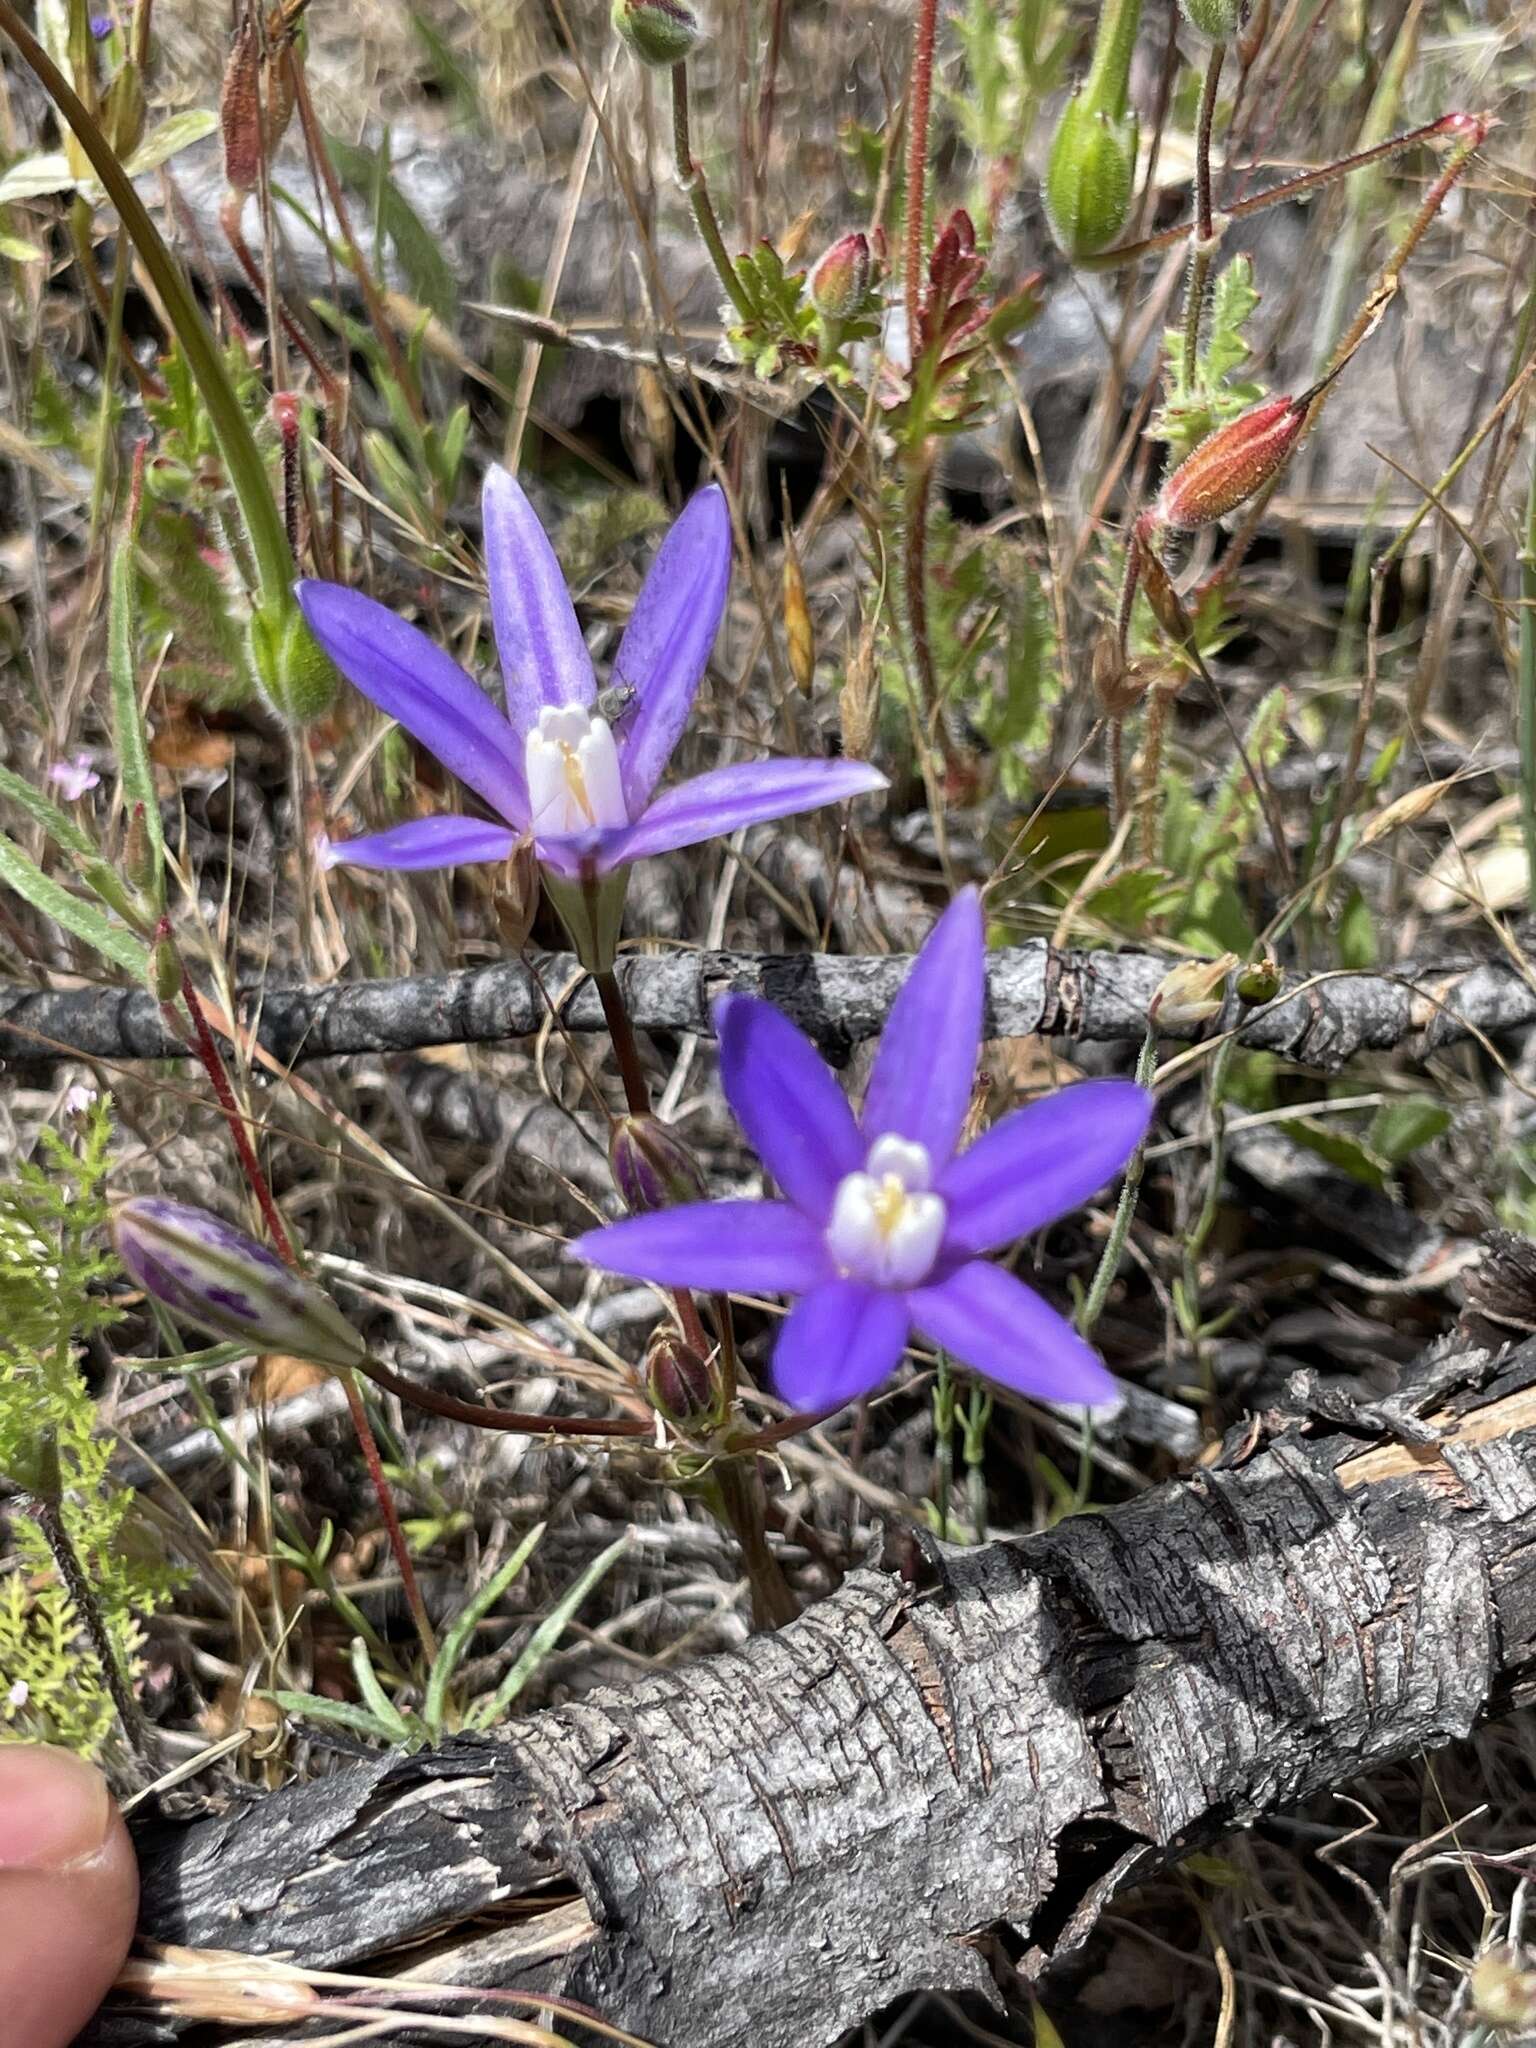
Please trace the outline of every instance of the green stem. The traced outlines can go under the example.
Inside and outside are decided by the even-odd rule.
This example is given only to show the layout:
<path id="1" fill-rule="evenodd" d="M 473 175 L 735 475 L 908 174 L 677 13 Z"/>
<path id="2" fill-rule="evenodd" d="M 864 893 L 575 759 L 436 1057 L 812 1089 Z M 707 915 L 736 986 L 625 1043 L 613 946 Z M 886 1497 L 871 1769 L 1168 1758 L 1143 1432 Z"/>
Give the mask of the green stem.
<path id="1" fill-rule="evenodd" d="M 1117 119 L 1124 115 L 1127 103 L 1130 66 L 1139 29 L 1141 0 L 1109 0 L 1100 18 L 1092 59 L 1083 90 L 1091 103 Z"/>
<path id="2" fill-rule="evenodd" d="M 719 1501 L 721 1516 L 736 1539 L 750 1588 L 755 1625 L 762 1629 L 776 1628 L 797 1618 L 798 1604 L 767 1541 L 761 1487 L 754 1462 L 728 1457 L 715 1469 L 713 1491 Z"/>
<path id="3" fill-rule="evenodd" d="M 1518 697 L 1520 765 L 1520 813 L 1528 866 L 1528 899 L 1536 910 L 1536 461 L 1532 461 L 1532 476 L 1527 498 L 1525 532 L 1520 557 L 1520 605 L 1518 645 Z"/>
<path id="4" fill-rule="evenodd" d="M 0 25 L 68 123 L 114 206 L 161 300 L 206 408 L 255 553 L 263 604 L 280 618 L 292 609 L 291 585 L 295 571 L 282 521 L 257 446 L 211 332 L 185 278 L 96 120 L 7 0 L 0 0 Z"/>
<path id="5" fill-rule="evenodd" d="M 1090 1338 L 1105 1305 L 1111 1286 L 1118 1271 L 1136 1208 L 1145 1165 L 1145 1147 L 1144 1143 L 1137 1148 L 1126 1168 L 1111 1230 L 1077 1321 L 1078 1330 L 1084 1338 Z M 1149 1088 L 1156 1068 L 1157 1042 L 1155 1030 L 1150 1028 L 1139 1054 L 1135 1072 L 1136 1083 Z"/>
<path id="6" fill-rule="evenodd" d="M 679 62 L 672 66 L 673 125 L 676 172 L 679 184 L 689 198 L 697 227 L 721 282 L 742 325 L 751 325 L 755 311 L 742 290 L 739 274 L 726 249 L 701 166 L 694 157 L 691 144 L 686 62 Z"/>

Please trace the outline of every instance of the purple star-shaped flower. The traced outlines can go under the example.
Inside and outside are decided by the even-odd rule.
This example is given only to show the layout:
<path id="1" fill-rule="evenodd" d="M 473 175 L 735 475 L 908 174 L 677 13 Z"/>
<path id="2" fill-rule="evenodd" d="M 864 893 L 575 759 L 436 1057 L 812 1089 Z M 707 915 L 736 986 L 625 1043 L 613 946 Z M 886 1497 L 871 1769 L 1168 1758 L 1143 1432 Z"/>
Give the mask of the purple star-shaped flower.
<path id="1" fill-rule="evenodd" d="M 912 1329 L 975 1370 L 1017 1391 L 1058 1402 L 1093 1405 L 1111 1397 L 1114 1384 L 1099 1358 L 1064 1318 L 1014 1275 L 982 1257 L 1073 1210 L 1121 1170 L 1146 1132 L 1153 1098 L 1133 1082 L 1111 1079 L 1077 1084 L 1011 1113 L 962 1153 L 956 1149 L 971 1097 L 982 1030 L 986 954 L 979 899 L 970 889 L 957 897 L 930 934 L 890 1012 L 858 1121 L 817 1050 L 779 1011 L 755 997 L 725 997 L 716 1007 L 723 1085 L 733 1111 L 786 1199 L 692 1204 L 621 1221 L 575 1240 L 574 1255 L 618 1273 L 666 1286 L 799 1295 L 776 1340 L 772 1372 L 777 1393 L 797 1408 L 828 1409 L 870 1391 L 896 1367 Z"/>
<path id="2" fill-rule="evenodd" d="M 637 600 L 614 662 L 614 706 L 599 698 L 592 663 L 556 557 L 525 493 L 508 471 L 489 471 L 483 498 L 484 538 L 494 628 L 505 689 L 505 717 L 466 673 L 416 628 L 359 592 L 321 580 L 300 581 L 296 593 L 312 631 L 340 670 L 489 805 L 503 823 L 440 814 L 329 848 L 328 859 L 374 868 L 424 869 L 504 859 L 527 837 L 545 869 L 569 882 L 607 876 L 630 862 L 885 787 L 884 776 L 851 760 L 769 760 L 724 766 L 656 795 L 656 786 L 686 724 L 724 610 L 731 566 L 731 527 L 724 494 L 712 485 L 697 494 L 670 528 Z"/>

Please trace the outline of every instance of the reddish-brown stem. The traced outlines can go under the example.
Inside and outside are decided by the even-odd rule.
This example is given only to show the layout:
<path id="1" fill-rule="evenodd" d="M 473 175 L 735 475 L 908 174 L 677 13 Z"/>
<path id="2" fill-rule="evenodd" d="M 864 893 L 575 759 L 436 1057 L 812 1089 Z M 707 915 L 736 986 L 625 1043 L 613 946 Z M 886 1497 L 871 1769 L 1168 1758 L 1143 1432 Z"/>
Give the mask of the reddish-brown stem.
<path id="1" fill-rule="evenodd" d="M 1453 131 L 1452 125 L 1464 122 L 1467 117 L 1453 113 L 1313 171 L 1309 171 L 1223 209 L 1225 220 L 1237 220 L 1291 199 L 1304 192 L 1330 184 L 1362 168 Z M 1108 270 L 1186 240 L 1191 228 L 1187 223 L 1080 260 L 1077 267 L 1088 270 Z"/>
<path id="2" fill-rule="evenodd" d="M 545 1435 L 559 1434 L 606 1437 L 644 1437 L 652 1434 L 650 1424 L 636 1419 L 551 1417 L 500 1409 L 468 1402 L 417 1385 L 372 1358 L 357 1368 L 370 1380 L 408 1405 L 473 1427 L 518 1434 Z"/>
<path id="3" fill-rule="evenodd" d="M 1202 88 L 1197 129 L 1196 164 L 1196 217 L 1193 232 L 1183 336 L 1182 364 L 1184 388 L 1188 392 L 1194 385 L 1202 320 L 1212 255 L 1215 243 L 1210 155 L 1215 110 L 1226 45 L 1218 41 L 1212 49 Z"/>
<path id="4" fill-rule="evenodd" d="M 384 1521 L 390 1549 L 400 1567 L 403 1587 L 424 1653 L 429 1663 L 437 1656 L 437 1641 L 414 1570 L 371 1425 L 354 1373 L 346 1372 L 341 1375 L 353 1426 Z"/>
<path id="5" fill-rule="evenodd" d="M 181 969 L 181 993 L 191 1024 L 195 1050 L 215 1092 L 242 1167 L 278 1253 L 295 1270 L 300 1264 L 251 1141 L 250 1133 L 194 985 L 183 962 Z M 386 1527 L 390 1547 L 401 1576 L 403 1589 L 428 1662 L 436 1656 L 436 1641 L 366 1413 L 352 1376 L 344 1373 L 343 1380 L 355 1430 Z M 162 918 L 156 934 L 157 943 L 168 939 L 168 920 Z M 164 1004 L 167 1021 L 174 1029 L 177 1022 L 172 1004 Z"/>
<path id="6" fill-rule="evenodd" d="M 916 363 L 920 317 L 920 288 L 923 265 L 929 135 L 934 51 L 937 29 L 937 0 L 918 0 L 918 16 L 914 38 L 908 97 L 908 145 L 906 165 L 904 287 L 909 361 Z"/>

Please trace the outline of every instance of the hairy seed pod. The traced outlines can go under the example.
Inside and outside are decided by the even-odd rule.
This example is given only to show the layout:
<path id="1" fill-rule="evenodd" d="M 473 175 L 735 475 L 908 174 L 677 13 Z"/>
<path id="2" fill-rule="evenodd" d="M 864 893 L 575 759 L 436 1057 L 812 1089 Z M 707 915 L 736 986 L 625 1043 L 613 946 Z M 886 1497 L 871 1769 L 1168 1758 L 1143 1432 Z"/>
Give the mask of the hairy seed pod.
<path id="1" fill-rule="evenodd" d="M 1190 25 L 1202 36 L 1215 43 L 1225 42 L 1242 28 L 1248 12 L 1246 0 L 1179 0 L 1180 11 Z"/>
<path id="2" fill-rule="evenodd" d="M 1077 260 L 1099 253 L 1117 238 L 1127 222 L 1133 197 L 1138 134 L 1135 115 L 1118 116 L 1092 106 L 1085 88 L 1074 95 L 1064 110 L 1051 147 L 1044 192 L 1048 220 L 1057 243 L 1069 258 Z"/>
<path id="3" fill-rule="evenodd" d="M 1229 514 L 1277 476 L 1294 449 L 1305 427 L 1314 391 L 1295 398 L 1286 395 L 1265 400 L 1207 436 L 1165 481 L 1152 512 L 1155 525 L 1176 532 L 1192 532 Z"/>

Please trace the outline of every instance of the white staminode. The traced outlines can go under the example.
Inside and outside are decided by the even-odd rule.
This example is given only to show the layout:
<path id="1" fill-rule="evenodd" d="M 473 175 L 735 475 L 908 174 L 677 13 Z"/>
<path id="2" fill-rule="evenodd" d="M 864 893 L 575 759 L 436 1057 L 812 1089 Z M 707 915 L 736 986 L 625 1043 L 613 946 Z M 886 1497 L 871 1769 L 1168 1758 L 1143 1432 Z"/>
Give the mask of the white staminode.
<path id="1" fill-rule="evenodd" d="M 933 1168 L 926 1147 L 888 1134 L 873 1141 L 863 1169 L 846 1175 L 838 1186 L 824 1240 L 835 1263 L 848 1276 L 874 1285 L 898 1288 L 919 1285 L 928 1278 L 938 1252 L 946 1225 L 946 1206 L 941 1198 L 928 1190 Z"/>
<path id="2" fill-rule="evenodd" d="M 595 829 L 622 828 L 629 823 L 616 744 L 607 720 L 578 705 L 544 707 L 526 742 L 526 767 L 532 826 L 535 836 L 554 839 L 580 836 Z"/>

